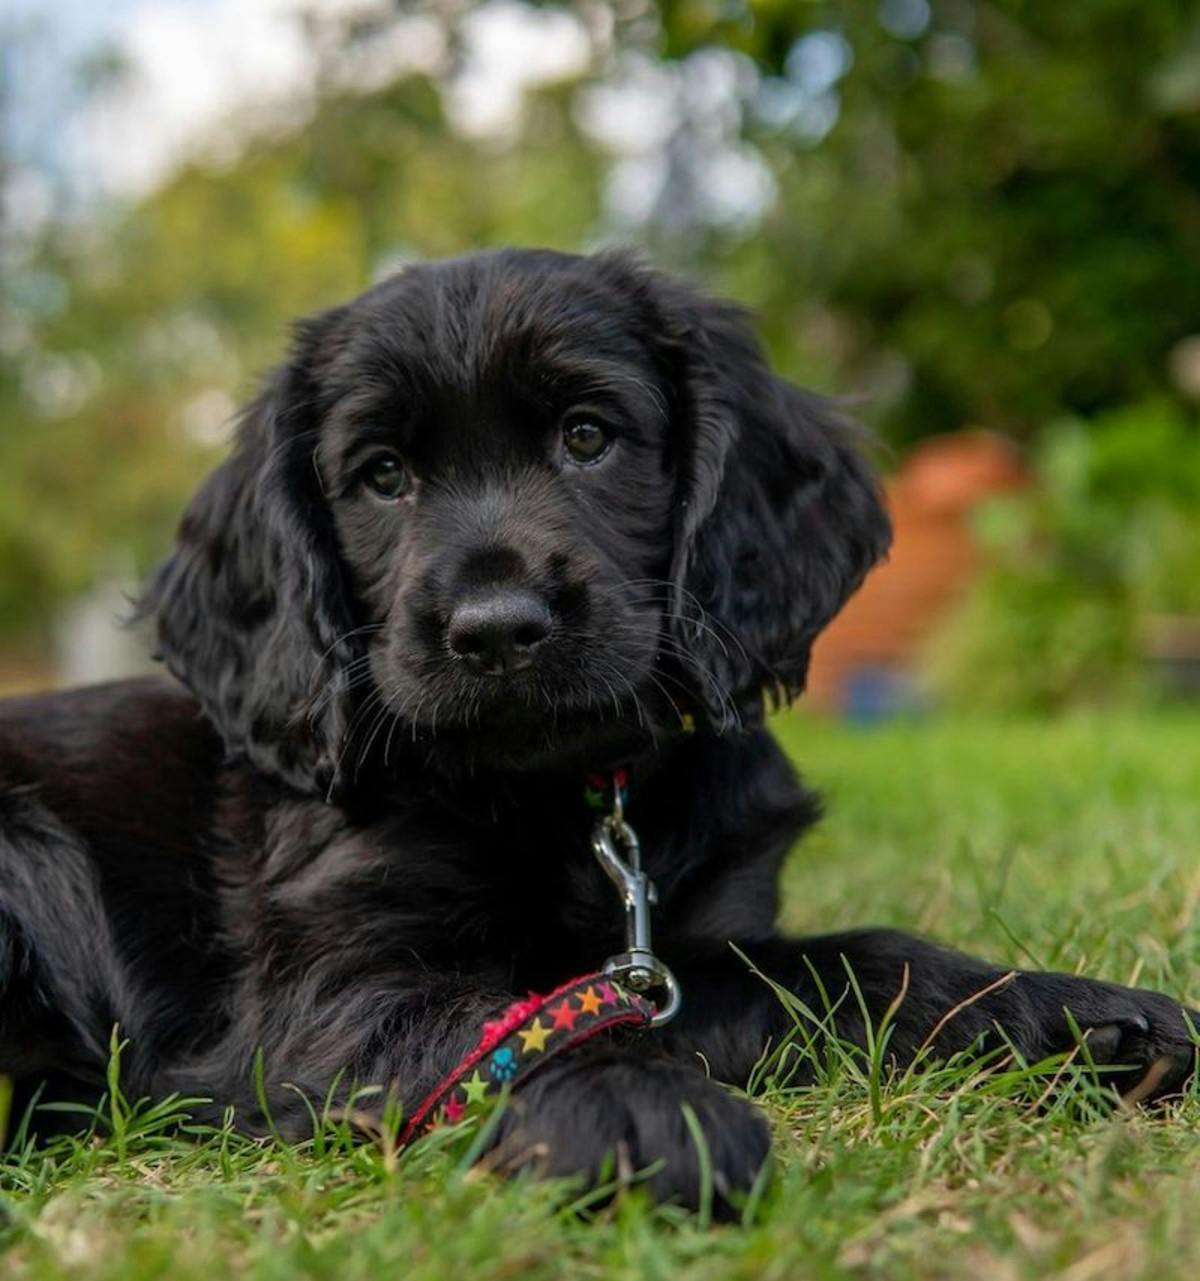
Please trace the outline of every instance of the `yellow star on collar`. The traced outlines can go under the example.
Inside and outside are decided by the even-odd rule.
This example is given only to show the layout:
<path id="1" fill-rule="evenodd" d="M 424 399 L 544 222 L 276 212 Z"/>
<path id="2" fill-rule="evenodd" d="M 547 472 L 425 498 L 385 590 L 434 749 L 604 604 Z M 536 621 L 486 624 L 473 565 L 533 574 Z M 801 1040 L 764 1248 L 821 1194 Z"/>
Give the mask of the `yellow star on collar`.
<path id="1" fill-rule="evenodd" d="M 522 1041 L 523 1052 L 528 1053 L 542 1051 L 545 1047 L 546 1039 L 554 1028 L 542 1026 L 540 1019 L 535 1019 L 531 1027 L 519 1031 L 518 1035 Z"/>
<path id="2" fill-rule="evenodd" d="M 471 1077 L 462 1082 L 462 1086 L 466 1094 L 468 1104 L 472 1105 L 484 1101 L 487 1091 L 487 1083 L 476 1068 Z"/>

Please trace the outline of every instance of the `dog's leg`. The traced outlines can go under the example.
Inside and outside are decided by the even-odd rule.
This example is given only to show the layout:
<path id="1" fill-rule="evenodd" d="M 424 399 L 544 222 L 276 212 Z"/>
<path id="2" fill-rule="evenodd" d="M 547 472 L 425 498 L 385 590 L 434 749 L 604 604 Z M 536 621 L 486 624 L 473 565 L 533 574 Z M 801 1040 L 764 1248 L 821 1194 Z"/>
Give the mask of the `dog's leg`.
<path id="1" fill-rule="evenodd" d="M 28 941 L 11 904 L 0 903 L 0 1073 L 15 1079 L 48 1066 L 51 1038 L 42 1026 L 47 1020 Z"/>
<path id="2" fill-rule="evenodd" d="M 259 1022 L 235 1028 L 220 1046 L 161 1075 L 152 1093 L 211 1097 L 211 1109 L 199 1109 L 201 1119 L 217 1120 L 232 1102 L 238 1126 L 253 1133 L 277 1132 L 290 1139 L 303 1139 L 328 1103 L 333 1116 L 378 1120 L 390 1091 L 401 1107 L 401 1123 L 477 1043 L 484 1021 L 497 1018 L 516 996 L 481 983 L 423 970 L 404 976 L 349 975 L 340 993 L 315 999 L 314 987 L 298 987 L 257 1002 Z M 767 1157 L 770 1139 L 763 1117 L 745 1101 L 709 1081 L 693 1066 L 660 1053 L 652 1036 L 619 1027 L 551 1058 L 512 1093 L 495 1129 L 484 1163 L 506 1171 L 530 1167 L 550 1176 L 577 1177 L 588 1187 L 608 1179 L 646 1180 L 656 1198 L 697 1206 L 711 1193 L 716 1214 L 730 1212 L 737 1192 L 749 1189 Z M 382 1087 L 356 1098 L 353 1085 Z"/>
<path id="3" fill-rule="evenodd" d="M 78 1084 L 78 1102 L 92 1098 L 92 1086 L 103 1083 L 112 1026 L 119 1022 L 126 1031 L 136 1027 L 136 1001 L 132 1000 L 109 930 L 92 864 L 84 845 L 29 795 L 0 795 L 0 1072 L 15 1079 L 53 1073 Z"/>
<path id="4" fill-rule="evenodd" d="M 1005 970 L 898 931 L 868 930 L 803 940 L 776 940 L 739 949 L 762 974 L 758 975 L 731 949 L 676 968 L 686 995 L 682 1015 L 662 1033 L 666 1047 L 675 1054 L 700 1054 L 719 1079 L 743 1082 L 767 1046 L 832 1032 L 840 1039 L 865 1047 L 869 1027 L 878 1030 L 887 1016 L 893 1027 L 886 1053 L 902 1066 L 924 1053 L 937 1060 L 971 1047 L 995 1047 L 1007 1042 L 1029 1062 L 1076 1047 L 1076 1027 L 1086 1038 L 1091 1061 L 1110 1066 L 1122 1092 L 1138 1100 L 1180 1091 L 1196 1065 L 1196 1046 L 1188 1019 L 1200 1026 L 1200 1016 L 1159 993 L 1066 974 Z M 815 1018 L 795 1018 L 761 975 L 791 990 Z"/>

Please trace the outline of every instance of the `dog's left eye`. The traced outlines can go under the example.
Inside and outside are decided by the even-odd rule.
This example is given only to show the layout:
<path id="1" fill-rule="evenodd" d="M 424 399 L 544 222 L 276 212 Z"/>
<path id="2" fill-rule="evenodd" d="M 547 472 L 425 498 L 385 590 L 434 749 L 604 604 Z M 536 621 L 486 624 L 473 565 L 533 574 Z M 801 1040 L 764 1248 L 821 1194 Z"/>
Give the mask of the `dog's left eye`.
<path id="1" fill-rule="evenodd" d="M 564 447 L 568 456 L 576 463 L 584 464 L 596 462 L 608 452 L 612 442 L 612 435 L 605 426 L 590 416 L 572 415 L 565 419 L 562 430 Z"/>
<path id="2" fill-rule="evenodd" d="M 388 453 L 379 455 L 368 464 L 362 473 L 364 482 L 371 491 L 379 497 L 388 500 L 396 500 L 408 494 L 412 486 L 412 473 L 396 455 Z"/>

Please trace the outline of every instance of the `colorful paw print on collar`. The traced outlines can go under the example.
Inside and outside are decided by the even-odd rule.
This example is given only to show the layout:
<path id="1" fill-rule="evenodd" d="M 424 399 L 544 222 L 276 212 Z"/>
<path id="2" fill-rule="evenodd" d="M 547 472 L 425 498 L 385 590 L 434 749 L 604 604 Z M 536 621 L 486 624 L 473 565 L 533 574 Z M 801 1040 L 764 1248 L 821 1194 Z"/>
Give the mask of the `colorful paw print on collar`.
<path id="1" fill-rule="evenodd" d="M 508 1046 L 500 1046 L 491 1056 L 489 1068 L 492 1077 L 497 1081 L 503 1083 L 511 1082 L 516 1075 L 518 1064 L 515 1050 Z"/>

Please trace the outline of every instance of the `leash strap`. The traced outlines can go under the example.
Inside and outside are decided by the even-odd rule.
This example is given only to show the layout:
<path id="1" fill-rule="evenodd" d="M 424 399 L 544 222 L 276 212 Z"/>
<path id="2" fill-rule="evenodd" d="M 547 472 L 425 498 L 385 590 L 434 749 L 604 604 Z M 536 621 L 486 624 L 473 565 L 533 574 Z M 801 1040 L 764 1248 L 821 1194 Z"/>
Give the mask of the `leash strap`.
<path id="1" fill-rule="evenodd" d="M 602 972 L 594 972 L 565 983 L 547 995 L 530 994 L 525 1000 L 512 1003 L 499 1019 L 485 1023 L 479 1042 L 423 1100 L 399 1136 L 402 1146 L 441 1123 L 456 1123 L 505 1088 L 516 1088 L 557 1055 L 581 1044 L 603 1031 L 626 1023 L 648 1028 L 656 1010 L 653 1004 Z"/>

